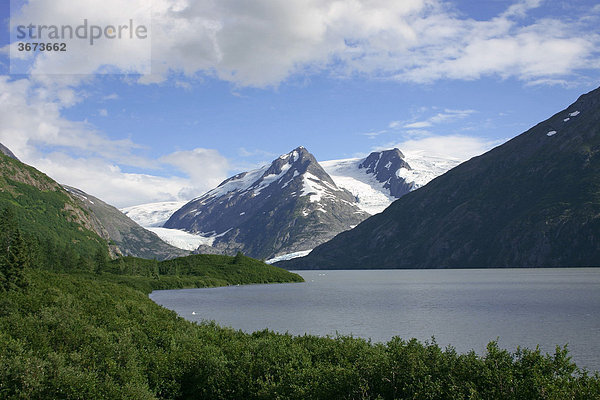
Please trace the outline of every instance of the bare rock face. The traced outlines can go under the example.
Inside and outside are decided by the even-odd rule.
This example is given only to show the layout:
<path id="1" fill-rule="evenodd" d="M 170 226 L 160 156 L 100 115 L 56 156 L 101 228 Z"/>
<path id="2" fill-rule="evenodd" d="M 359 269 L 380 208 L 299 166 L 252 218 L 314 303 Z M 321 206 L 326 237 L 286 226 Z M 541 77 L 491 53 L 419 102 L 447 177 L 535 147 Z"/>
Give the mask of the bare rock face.
<path id="1" fill-rule="evenodd" d="M 147 230 L 140 226 L 116 208 L 76 188 L 64 185 L 65 190 L 77 201 L 80 208 L 87 211 L 93 224 L 90 229 L 98 232 L 101 236 L 113 244 L 112 254 L 129 255 L 142 258 L 162 260 L 189 255 L 188 251 L 181 250 L 164 242 L 154 233 Z"/>
<path id="2" fill-rule="evenodd" d="M 13 154 L 11 150 L 6 147 L 1 143 L 0 144 L 0 152 L 16 160 L 18 160 L 18 158 Z"/>

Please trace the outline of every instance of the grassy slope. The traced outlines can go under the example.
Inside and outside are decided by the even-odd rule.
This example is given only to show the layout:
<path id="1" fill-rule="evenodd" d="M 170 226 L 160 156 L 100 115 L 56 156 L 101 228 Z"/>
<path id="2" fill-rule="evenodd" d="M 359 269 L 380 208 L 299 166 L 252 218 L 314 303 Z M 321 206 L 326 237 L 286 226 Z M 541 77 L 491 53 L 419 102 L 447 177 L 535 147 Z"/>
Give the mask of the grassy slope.
<path id="1" fill-rule="evenodd" d="M 70 246 L 79 254 L 93 254 L 99 249 L 106 249 L 107 242 L 90 229 L 92 222 L 90 217 L 56 182 L 37 170 L 0 153 L 0 209 L 10 207 L 15 213 L 19 221 L 20 228 L 27 234 L 35 237 L 42 241 L 49 241 L 61 247 Z"/>

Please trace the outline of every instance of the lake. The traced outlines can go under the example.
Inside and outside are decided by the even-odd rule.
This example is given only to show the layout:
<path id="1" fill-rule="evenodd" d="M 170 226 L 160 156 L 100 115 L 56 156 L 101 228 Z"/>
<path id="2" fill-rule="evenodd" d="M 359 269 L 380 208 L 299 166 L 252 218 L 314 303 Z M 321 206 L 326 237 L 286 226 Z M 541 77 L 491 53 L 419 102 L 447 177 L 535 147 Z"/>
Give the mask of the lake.
<path id="1" fill-rule="evenodd" d="M 532 348 L 539 344 L 542 351 L 553 353 L 556 345 L 568 344 L 571 356 L 578 366 L 600 371 L 600 269 L 496 269 L 474 270 L 399 270 L 297 271 L 307 283 L 236 286 L 217 288 L 156 291 L 150 295 L 151 299 L 191 321 L 214 320 L 221 325 L 249 332 L 265 329 L 296 334 L 333 335 L 340 334 L 368 338 L 373 341 L 386 342 L 393 336 L 424 341 L 433 337 L 443 347 L 450 344 L 460 352 L 473 350 L 482 355 L 487 343 L 498 338 L 501 347 L 515 352 L 517 346 Z"/>

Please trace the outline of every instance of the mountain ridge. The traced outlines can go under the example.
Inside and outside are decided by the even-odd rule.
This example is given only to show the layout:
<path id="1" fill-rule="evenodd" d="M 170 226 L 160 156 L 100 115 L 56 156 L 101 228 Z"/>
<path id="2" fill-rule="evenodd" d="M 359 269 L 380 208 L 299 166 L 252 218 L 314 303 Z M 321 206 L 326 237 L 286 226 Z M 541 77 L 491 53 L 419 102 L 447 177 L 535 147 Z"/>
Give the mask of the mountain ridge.
<path id="1" fill-rule="evenodd" d="M 30 234 L 39 238 L 42 243 L 49 241 L 62 242 L 67 239 L 72 241 L 65 247 L 78 247 L 82 256 L 90 257 L 102 247 L 114 258 L 122 255 L 132 255 L 142 257 L 163 259 L 190 254 L 160 241 L 158 236 L 142 228 L 115 208 L 100 200 L 78 189 L 65 185 L 61 185 L 40 171 L 18 160 L 6 146 L 0 153 L 0 207 L 9 207 L 15 210 L 25 230 Z"/>
<path id="2" fill-rule="evenodd" d="M 114 242 L 123 256 L 132 256 L 141 258 L 162 260 L 189 255 L 190 253 L 170 245 L 161 240 L 155 233 L 147 230 L 132 220 L 116 208 L 97 198 L 79 189 L 66 185 L 62 185 L 72 196 L 78 199 L 83 208 L 87 209 L 92 215 L 96 217 L 103 228 L 107 233 L 108 239 Z"/>

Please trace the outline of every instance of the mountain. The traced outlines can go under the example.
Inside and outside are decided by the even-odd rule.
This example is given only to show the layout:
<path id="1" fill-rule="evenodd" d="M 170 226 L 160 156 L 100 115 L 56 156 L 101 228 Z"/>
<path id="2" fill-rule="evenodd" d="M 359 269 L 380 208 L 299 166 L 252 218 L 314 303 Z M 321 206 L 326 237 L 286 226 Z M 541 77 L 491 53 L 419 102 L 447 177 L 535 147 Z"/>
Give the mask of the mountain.
<path id="1" fill-rule="evenodd" d="M 8 149 L 2 146 L 3 150 L 0 154 L 0 209 L 10 208 L 19 222 L 19 226 L 26 234 L 37 238 L 40 243 L 53 243 L 53 249 L 67 249 L 81 256 L 92 256 L 99 251 L 106 252 L 108 248 L 113 256 L 120 253 L 116 246 L 108 246 L 109 234 L 99 221 L 87 210 L 81 206 L 80 202 L 66 191 L 56 182 L 36 169 L 17 160 Z"/>
<path id="2" fill-rule="evenodd" d="M 281 156 L 268 165 L 255 170 L 238 174 L 226 180 L 216 188 L 193 200 L 174 213 L 164 225 L 165 228 L 178 229 L 213 237 L 213 249 L 229 254 L 239 251 L 256 258 L 266 258 L 311 249 L 367 218 L 369 214 L 357 207 L 355 198 L 350 192 L 337 186 L 327 173 L 304 147 L 299 147 L 289 153 Z"/>
<path id="3" fill-rule="evenodd" d="M 58 243 L 60 247 L 69 248 L 82 256 L 92 257 L 98 250 L 108 250 L 112 256 L 123 255 L 133 255 L 141 257 L 163 259 L 190 254 L 163 242 L 154 234 L 142 228 L 115 208 L 77 189 L 66 186 L 62 186 L 38 170 L 21 162 L 4 146 L 0 145 L 0 209 L 8 207 L 13 210 L 25 232 L 36 237 L 43 243 L 47 242 Z"/>
<path id="4" fill-rule="evenodd" d="M 381 212 L 395 200 L 411 191 L 423 186 L 432 179 L 444 173 L 461 162 L 455 159 L 437 157 L 416 152 L 404 154 L 398 149 L 394 149 L 376 152 L 372 152 L 368 157 L 339 160 L 325 161 L 319 162 L 338 186 L 351 192 L 356 198 L 358 207 L 372 215 Z"/>
<path id="5" fill-rule="evenodd" d="M 69 186 L 63 185 L 64 188 L 75 198 L 79 200 L 82 207 L 90 212 L 91 215 L 95 216 L 106 231 L 110 240 L 115 243 L 122 254 L 142 258 L 163 260 L 188 255 L 190 253 L 170 245 L 161 240 L 156 234 L 143 228 L 119 210 L 103 201 L 80 190 Z"/>
<path id="6" fill-rule="evenodd" d="M 340 234 L 330 241 L 314 249 L 308 256 L 278 263 L 288 269 L 323 268 L 431 268 L 600 266 L 600 88 L 581 97 L 571 106 L 504 144 L 484 154 L 460 165 L 421 188 L 402 197 L 383 212 L 368 219 L 352 230 Z"/>

